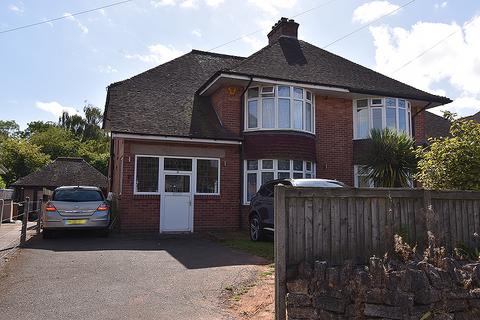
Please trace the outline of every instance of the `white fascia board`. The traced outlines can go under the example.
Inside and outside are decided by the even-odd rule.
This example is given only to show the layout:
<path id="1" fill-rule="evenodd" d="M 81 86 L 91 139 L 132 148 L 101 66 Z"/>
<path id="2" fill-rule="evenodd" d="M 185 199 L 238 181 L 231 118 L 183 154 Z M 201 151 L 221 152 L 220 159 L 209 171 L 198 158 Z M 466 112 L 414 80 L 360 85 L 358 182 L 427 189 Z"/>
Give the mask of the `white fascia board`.
<path id="1" fill-rule="evenodd" d="M 325 86 L 308 84 L 293 81 L 275 80 L 270 79 L 266 78 L 256 77 L 250 78 L 249 76 L 239 75 L 235 75 L 222 73 L 216 77 L 213 81 L 209 83 L 209 85 L 200 92 L 200 95 L 204 94 L 211 86 L 221 78 L 225 78 L 241 80 L 249 81 L 251 79 L 255 82 L 262 82 L 271 84 L 296 86 L 301 87 L 307 89 L 322 90 L 347 93 L 351 91 L 347 89 L 336 87 Z"/>
<path id="2" fill-rule="evenodd" d="M 146 135 L 137 134 L 119 133 L 112 133 L 112 138 L 119 138 L 139 140 L 165 141 L 176 142 L 188 142 L 203 143 L 220 144 L 241 145 L 242 141 L 228 140 L 205 139 L 174 137 L 168 136 Z"/>

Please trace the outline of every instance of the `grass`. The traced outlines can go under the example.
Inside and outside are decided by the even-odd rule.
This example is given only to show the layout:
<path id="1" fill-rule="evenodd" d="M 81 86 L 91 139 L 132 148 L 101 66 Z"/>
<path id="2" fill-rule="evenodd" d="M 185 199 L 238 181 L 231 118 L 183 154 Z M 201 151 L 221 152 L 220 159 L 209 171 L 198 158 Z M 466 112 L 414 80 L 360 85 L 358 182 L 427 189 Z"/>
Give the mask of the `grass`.
<path id="1" fill-rule="evenodd" d="M 248 232 L 243 232 L 230 232 L 226 233 L 216 234 L 216 236 L 220 241 L 224 245 L 231 248 L 246 252 L 250 254 L 258 256 L 264 258 L 272 263 L 274 260 L 274 245 L 273 241 L 263 241 L 257 242 L 251 241 L 249 237 Z"/>

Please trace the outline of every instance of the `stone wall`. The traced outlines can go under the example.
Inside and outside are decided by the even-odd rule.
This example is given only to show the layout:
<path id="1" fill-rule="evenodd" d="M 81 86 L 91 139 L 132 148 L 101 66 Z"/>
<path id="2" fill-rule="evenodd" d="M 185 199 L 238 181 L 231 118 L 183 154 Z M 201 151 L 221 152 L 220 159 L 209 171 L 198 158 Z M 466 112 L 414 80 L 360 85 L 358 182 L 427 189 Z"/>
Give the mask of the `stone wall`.
<path id="1" fill-rule="evenodd" d="M 333 267 L 322 261 L 317 261 L 312 265 L 300 264 L 296 275 L 290 275 L 287 285 L 287 302 L 288 320 L 306 319 L 419 319 L 423 320 L 436 319 L 480 319 L 480 263 L 461 262 L 450 258 L 439 259 L 434 265 L 425 261 L 404 263 L 396 261 L 371 258 L 368 266 L 353 266 L 349 264 Z"/>

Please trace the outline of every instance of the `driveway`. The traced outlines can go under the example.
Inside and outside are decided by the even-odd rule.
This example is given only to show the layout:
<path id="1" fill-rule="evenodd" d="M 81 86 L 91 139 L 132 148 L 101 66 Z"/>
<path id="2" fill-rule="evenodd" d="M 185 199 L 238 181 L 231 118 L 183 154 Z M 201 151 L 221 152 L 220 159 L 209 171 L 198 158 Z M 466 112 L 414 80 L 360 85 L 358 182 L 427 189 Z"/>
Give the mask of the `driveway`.
<path id="1" fill-rule="evenodd" d="M 45 240 L 37 236 L 29 241 L 28 247 L 24 249 L 0 271 L 0 318 L 5 319 L 179 319 L 232 319 L 223 309 L 221 295 L 222 289 L 228 286 L 250 280 L 255 276 L 262 259 L 243 253 L 231 250 L 211 241 L 200 239 L 164 239 L 100 238 L 87 234 Z"/>

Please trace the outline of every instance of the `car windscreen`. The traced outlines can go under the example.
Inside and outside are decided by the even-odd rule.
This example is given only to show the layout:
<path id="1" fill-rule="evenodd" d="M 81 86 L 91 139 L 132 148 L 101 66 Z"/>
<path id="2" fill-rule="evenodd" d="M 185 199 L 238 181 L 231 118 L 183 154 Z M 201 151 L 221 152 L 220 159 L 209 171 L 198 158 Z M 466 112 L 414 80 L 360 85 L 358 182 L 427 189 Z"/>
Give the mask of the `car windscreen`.
<path id="1" fill-rule="evenodd" d="M 97 190 L 92 190 L 80 189 L 67 189 L 57 190 L 53 193 L 52 200 L 53 201 L 78 202 L 102 201 L 104 201 L 103 196 L 101 192 Z"/>

